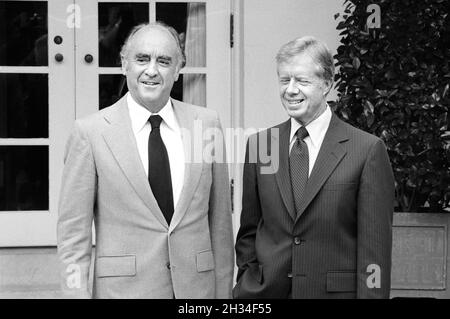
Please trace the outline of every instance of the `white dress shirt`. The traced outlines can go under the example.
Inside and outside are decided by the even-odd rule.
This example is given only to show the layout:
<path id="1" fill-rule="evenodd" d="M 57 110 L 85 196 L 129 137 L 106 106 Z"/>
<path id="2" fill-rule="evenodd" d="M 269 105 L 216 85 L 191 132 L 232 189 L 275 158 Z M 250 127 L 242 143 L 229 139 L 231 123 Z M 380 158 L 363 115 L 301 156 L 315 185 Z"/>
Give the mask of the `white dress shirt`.
<path id="1" fill-rule="evenodd" d="M 174 113 L 171 100 L 169 99 L 166 105 L 157 113 L 152 113 L 147 109 L 139 104 L 132 98 L 131 94 L 127 93 L 127 100 L 132 127 L 140 157 L 147 176 L 148 176 L 148 141 L 151 130 L 151 124 L 147 121 L 151 115 L 160 115 L 162 119 L 160 129 L 161 137 L 165 145 L 168 155 L 170 167 L 174 205 L 174 209 L 178 202 L 184 182 L 185 158 L 183 142 L 180 127 Z"/>
<path id="2" fill-rule="evenodd" d="M 329 126 L 331 119 L 332 113 L 328 105 L 327 105 L 326 109 L 319 117 L 308 124 L 306 128 L 309 134 L 304 140 L 308 148 L 309 156 L 309 175 L 311 175 L 312 170 L 315 163 L 322 144 L 324 138 Z M 302 125 L 293 118 L 291 118 L 290 146 L 290 150 L 291 150 L 296 140 L 295 133 Z"/>

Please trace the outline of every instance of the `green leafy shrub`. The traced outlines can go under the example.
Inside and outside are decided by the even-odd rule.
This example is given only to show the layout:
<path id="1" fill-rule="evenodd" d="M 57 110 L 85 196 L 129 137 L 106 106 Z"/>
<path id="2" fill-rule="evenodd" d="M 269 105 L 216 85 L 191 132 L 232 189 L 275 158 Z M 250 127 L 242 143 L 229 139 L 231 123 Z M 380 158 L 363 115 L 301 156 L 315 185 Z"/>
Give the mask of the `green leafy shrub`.
<path id="1" fill-rule="evenodd" d="M 353 125 L 382 138 L 387 146 L 396 181 L 396 210 L 408 212 L 441 212 L 449 210 L 450 192 L 450 169 L 449 121 L 450 53 L 449 0 L 391 0 L 379 1 L 355 0 L 344 2 L 345 10 L 343 15 L 335 15 L 342 38 L 335 57 L 337 61 L 336 86 L 338 93 L 337 101 L 330 103 L 338 116 Z M 369 4 L 378 4 L 381 9 L 381 27 L 377 29 L 368 29 L 366 23 L 370 13 L 365 12 Z"/>

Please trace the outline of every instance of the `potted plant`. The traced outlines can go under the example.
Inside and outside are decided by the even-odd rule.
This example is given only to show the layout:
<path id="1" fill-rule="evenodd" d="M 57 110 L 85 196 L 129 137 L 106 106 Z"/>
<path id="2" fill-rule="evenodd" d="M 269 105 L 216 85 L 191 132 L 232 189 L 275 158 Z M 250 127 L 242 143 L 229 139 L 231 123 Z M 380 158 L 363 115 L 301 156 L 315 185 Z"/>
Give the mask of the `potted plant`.
<path id="1" fill-rule="evenodd" d="M 336 83 L 339 98 L 330 104 L 338 116 L 349 123 L 383 139 L 387 147 L 395 178 L 396 188 L 396 212 L 402 212 L 402 215 L 394 216 L 394 225 L 407 225 L 409 220 L 411 225 L 435 225 L 436 218 L 447 225 L 447 229 L 450 224 L 442 221 L 443 215 L 448 216 L 450 198 L 450 146 L 449 142 L 450 70 L 450 27 L 448 21 L 448 2 L 443 0 L 382 0 L 378 1 L 360 0 L 346 1 L 344 14 L 335 14 L 341 37 L 335 58 L 337 62 Z M 373 12 L 367 8 L 375 3 L 379 9 L 379 24 L 369 21 Z M 397 237 L 394 231 L 394 254 L 396 242 L 407 239 Z M 410 217 L 411 212 L 420 213 Z M 435 221 L 428 222 L 427 216 Z"/>

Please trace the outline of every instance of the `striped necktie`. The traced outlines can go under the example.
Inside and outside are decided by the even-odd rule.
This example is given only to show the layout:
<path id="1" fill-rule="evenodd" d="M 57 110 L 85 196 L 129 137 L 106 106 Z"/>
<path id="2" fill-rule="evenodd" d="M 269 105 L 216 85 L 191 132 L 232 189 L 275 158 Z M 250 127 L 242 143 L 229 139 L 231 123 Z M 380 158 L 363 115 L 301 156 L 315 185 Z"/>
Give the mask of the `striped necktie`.
<path id="1" fill-rule="evenodd" d="M 297 138 L 291 150 L 289 159 L 291 184 L 294 198 L 295 206 L 296 213 L 298 213 L 307 182 L 309 173 L 309 159 L 308 148 L 304 140 L 309 134 L 305 127 L 303 126 L 297 130 L 296 134 Z"/>

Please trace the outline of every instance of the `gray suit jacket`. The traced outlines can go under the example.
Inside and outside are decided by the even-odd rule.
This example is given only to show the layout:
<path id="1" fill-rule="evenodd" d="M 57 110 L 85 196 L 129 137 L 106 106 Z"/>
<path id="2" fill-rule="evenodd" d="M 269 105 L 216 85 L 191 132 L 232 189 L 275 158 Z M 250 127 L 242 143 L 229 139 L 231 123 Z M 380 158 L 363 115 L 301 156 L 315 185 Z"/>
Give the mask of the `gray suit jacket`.
<path id="1" fill-rule="evenodd" d="M 202 160 L 198 163 L 186 163 L 183 189 L 169 227 L 152 193 L 139 156 L 131 126 L 126 99 L 122 98 L 116 104 L 81 120 L 77 120 L 72 134 L 67 144 L 60 197 L 57 232 L 59 258 L 61 262 L 62 289 L 71 297 L 92 297 L 88 287 L 88 278 L 91 261 L 92 238 L 91 229 L 94 221 L 96 232 L 96 245 L 93 280 L 93 298 L 227 298 L 231 296 L 234 259 L 228 171 L 226 162 L 220 163 Z M 200 123 L 203 130 L 210 128 L 221 129 L 216 113 L 207 109 L 172 100 L 175 114 L 181 128 L 186 130 L 182 136 L 187 160 L 192 157 L 192 136 L 186 136 Z"/>
<path id="2" fill-rule="evenodd" d="M 268 134 L 269 146 L 279 147 L 280 162 L 278 171 L 271 174 L 262 174 L 263 161 L 251 163 L 248 159 L 258 157 L 260 144 L 253 142 L 264 138 L 262 133 L 251 137 L 247 151 L 247 162 L 244 168 L 244 183 L 241 222 L 236 245 L 238 270 L 237 283 L 232 294 L 237 298 L 346 298 L 388 298 L 390 290 L 393 206 L 394 200 L 394 179 L 385 146 L 380 139 L 344 123 L 333 114 L 330 124 L 307 184 L 301 206 L 295 211 L 289 172 L 289 152 L 290 120 L 268 130 L 278 130 L 280 136 Z"/>

